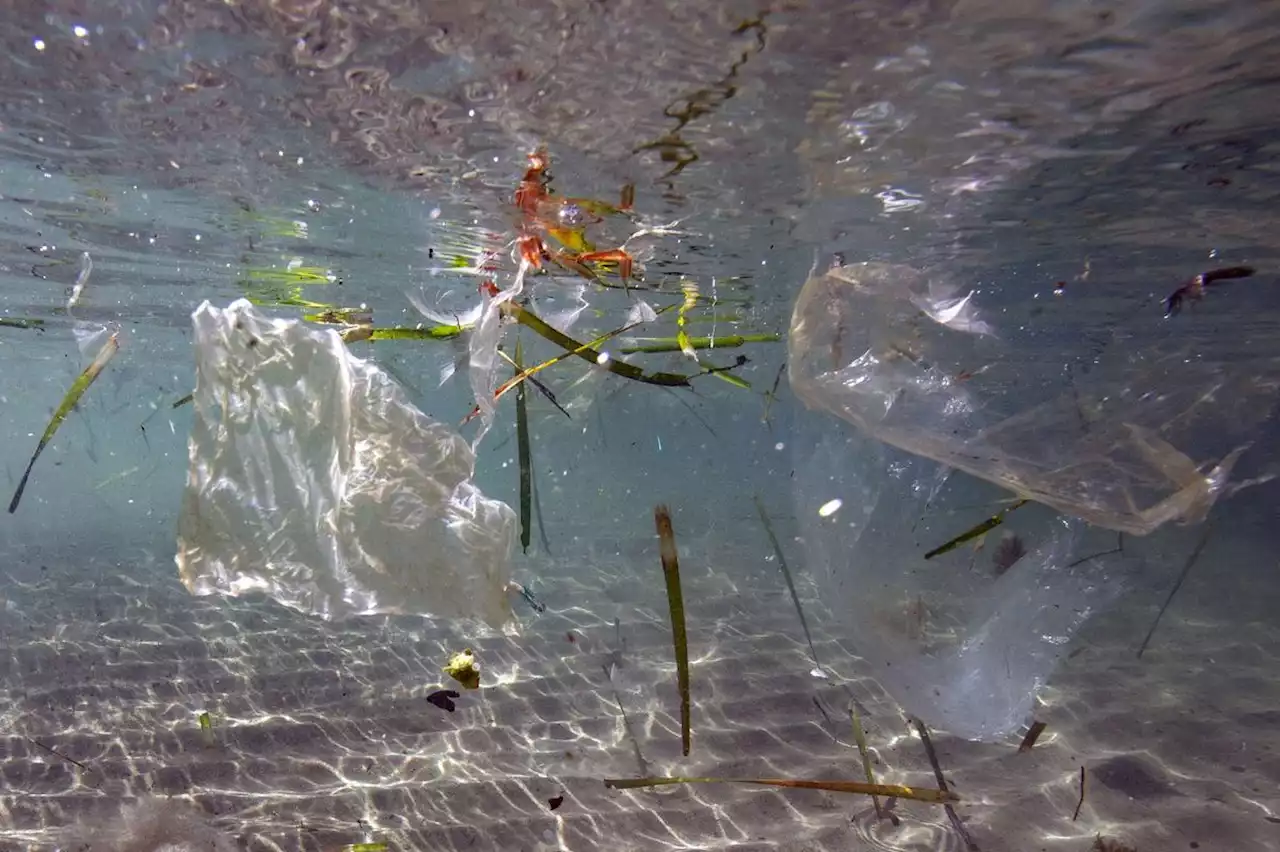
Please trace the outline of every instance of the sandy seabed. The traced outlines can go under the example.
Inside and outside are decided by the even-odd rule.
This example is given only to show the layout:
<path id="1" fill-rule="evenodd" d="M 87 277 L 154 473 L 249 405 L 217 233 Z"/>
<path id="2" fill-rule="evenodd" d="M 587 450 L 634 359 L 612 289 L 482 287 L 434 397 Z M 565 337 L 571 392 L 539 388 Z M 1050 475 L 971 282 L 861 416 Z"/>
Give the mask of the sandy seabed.
<path id="1" fill-rule="evenodd" d="M 75 570 L 50 554 L 29 553 L 10 578 L 0 616 L 3 737 L 0 741 L 0 849 L 162 850 L 341 850 L 354 843 L 385 843 L 388 850 L 642 850 L 731 848 L 749 850 L 962 850 L 967 845 L 938 806 L 897 800 L 890 819 L 878 819 L 869 799 L 853 795 L 715 784 L 622 792 L 606 789 L 601 779 L 670 774 L 860 780 L 863 775 L 847 712 L 851 696 L 860 702 L 878 780 L 924 786 L 935 784 L 922 744 L 890 699 L 865 675 L 843 684 L 817 679 L 778 570 L 755 559 L 729 579 L 686 560 L 693 704 L 693 753 L 682 758 L 671 639 L 657 562 L 592 560 L 593 571 L 530 571 L 548 612 L 521 611 L 521 636 L 479 635 L 456 623 L 379 616 L 331 625 L 260 599 L 191 599 L 162 560 L 121 565 L 105 557 Z M 1128 599 L 1090 624 L 1046 692 L 1037 715 L 1048 727 L 1032 751 L 1018 753 L 1018 735 L 1001 744 L 974 744 L 934 732 L 939 761 L 960 800 L 955 808 L 977 848 L 991 852 L 1087 852 L 1103 836 L 1143 852 L 1280 849 L 1280 687 L 1274 664 L 1280 645 L 1273 625 L 1171 612 L 1143 659 L 1133 653 L 1158 602 Z M 483 666 L 482 689 L 462 692 L 452 713 L 425 700 L 436 689 L 455 687 L 440 671 L 450 652 L 472 646 Z M 808 591 L 820 659 L 848 658 Z M 1085 801 L 1074 821 L 1084 766 Z"/>

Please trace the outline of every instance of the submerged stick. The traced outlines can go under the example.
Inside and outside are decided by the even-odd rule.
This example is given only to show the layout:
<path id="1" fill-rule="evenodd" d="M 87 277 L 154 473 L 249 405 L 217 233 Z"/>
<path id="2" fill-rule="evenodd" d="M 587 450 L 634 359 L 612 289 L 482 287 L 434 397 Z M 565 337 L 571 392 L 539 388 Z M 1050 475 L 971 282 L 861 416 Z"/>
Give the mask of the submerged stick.
<path id="1" fill-rule="evenodd" d="M 937 756 L 926 726 L 923 721 L 916 719 L 915 726 L 921 738 L 929 761 L 934 772 L 938 787 L 944 794 L 950 792 L 941 769 Z M 979 848 L 960 819 L 954 808 L 947 802 L 944 807 L 950 822 L 971 852 L 978 852 Z"/>
<path id="2" fill-rule="evenodd" d="M 1034 720 L 1033 721 L 1027 733 L 1017 749 L 1019 753 L 1027 752 L 1032 749 L 1047 726 L 1045 722 Z"/>
<path id="3" fill-rule="evenodd" d="M 730 783 L 802 789 L 811 789 L 863 795 L 894 797 L 932 803 L 956 801 L 960 798 L 950 791 L 916 788 L 903 785 L 880 784 L 835 780 L 808 780 L 723 777 L 652 777 L 637 779 L 605 779 L 604 783 L 607 788 L 620 790 L 680 784 L 705 783 Z"/>
<path id="4" fill-rule="evenodd" d="M 60 426 L 90 386 L 114 356 L 119 348 L 119 334 L 114 332 L 104 344 L 93 361 L 74 382 L 52 417 L 42 435 L 12 498 L 8 510 L 10 514 L 15 513 L 20 501 L 35 463 L 54 436 Z"/>
<path id="5" fill-rule="evenodd" d="M 1187 578 L 1189 573 L 1207 542 L 1211 531 L 1211 524 L 1206 523 L 1199 540 L 1187 560 L 1178 578 L 1170 591 L 1137 651 L 1137 659 L 1142 657 L 1167 609 Z"/>
<path id="6" fill-rule="evenodd" d="M 691 747 L 690 695 L 687 638 L 682 592 L 679 574 L 678 555 L 670 515 L 666 506 L 659 504 L 655 509 L 655 522 L 660 541 L 660 553 L 669 604 L 677 669 L 678 687 L 681 704 L 681 735 L 683 756 L 689 755 Z"/>
<path id="7" fill-rule="evenodd" d="M 929 552 L 924 555 L 924 559 L 928 560 L 953 550 L 959 546 L 988 532 L 1001 524 L 1006 516 L 1029 502 L 1027 498 L 1020 498 L 991 517 Z"/>
<path id="8" fill-rule="evenodd" d="M 1079 786 L 1080 790 L 1078 802 L 1072 817 L 1073 823 L 1077 820 L 1085 800 L 1086 784 L 1086 771 L 1083 765 L 1080 768 L 1080 775 Z"/>
<path id="9" fill-rule="evenodd" d="M 532 488 L 531 481 L 532 474 L 529 427 L 525 384 L 521 382 L 516 391 L 516 416 L 519 476 L 520 526 L 520 540 L 523 552 L 527 554 L 531 539 Z M 514 364 L 517 374 L 523 369 L 521 343 L 517 337 Z"/>
<path id="10" fill-rule="evenodd" d="M 761 498 L 757 494 L 754 499 L 764 529 L 777 558 L 788 588 L 816 668 L 821 670 L 821 666 L 792 576 L 780 546 Z"/>

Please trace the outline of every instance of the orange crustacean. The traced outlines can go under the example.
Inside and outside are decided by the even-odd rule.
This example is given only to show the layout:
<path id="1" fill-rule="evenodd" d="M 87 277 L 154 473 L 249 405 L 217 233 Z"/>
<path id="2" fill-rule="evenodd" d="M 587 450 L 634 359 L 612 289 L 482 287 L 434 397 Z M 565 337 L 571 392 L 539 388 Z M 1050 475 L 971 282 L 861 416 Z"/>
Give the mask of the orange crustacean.
<path id="1" fill-rule="evenodd" d="M 634 203 L 634 184 L 628 184 L 622 188 L 619 204 L 615 205 L 596 200 L 552 195 L 549 188 L 549 156 L 543 147 L 528 154 L 529 165 L 514 194 L 514 202 L 521 215 L 518 243 L 521 256 L 534 268 L 541 268 L 545 259 L 594 281 L 600 278 L 589 264 L 616 263 L 618 275 L 625 287 L 633 272 L 634 257 L 623 247 L 598 250 L 587 236 L 587 230 L 609 217 L 629 213 Z M 559 246 L 548 247 L 548 238 Z"/>

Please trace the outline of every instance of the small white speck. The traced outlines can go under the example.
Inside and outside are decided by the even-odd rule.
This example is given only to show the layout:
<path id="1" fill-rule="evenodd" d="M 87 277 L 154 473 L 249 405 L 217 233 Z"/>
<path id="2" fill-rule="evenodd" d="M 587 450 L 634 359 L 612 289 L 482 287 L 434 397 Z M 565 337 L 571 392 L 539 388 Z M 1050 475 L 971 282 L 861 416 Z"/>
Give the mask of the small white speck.
<path id="1" fill-rule="evenodd" d="M 784 450 L 785 446 L 784 442 L 777 442 L 774 447 L 775 451 L 780 451 Z"/>
<path id="2" fill-rule="evenodd" d="M 832 516 L 842 507 L 842 501 L 840 498 L 835 498 L 822 505 L 818 511 L 819 516 L 825 518 Z"/>
<path id="3" fill-rule="evenodd" d="M 196 234 L 195 236 L 194 234 L 194 240 L 198 242 L 199 241 L 201 240 L 201 236 L 200 234 Z"/>
<path id="4" fill-rule="evenodd" d="M 610 360 L 610 356 L 608 352 L 602 352 L 597 356 L 596 360 L 598 365 L 603 366 L 607 364 Z"/>
<path id="5" fill-rule="evenodd" d="M 443 214 L 440 208 L 437 207 L 432 209 L 429 213 L 429 219 L 435 220 L 439 218 Z"/>
<path id="6" fill-rule="evenodd" d="M 36 38 L 33 42 L 34 48 L 38 51 L 44 51 L 46 48 L 46 43 L 41 38 Z"/>
<path id="7" fill-rule="evenodd" d="M 469 109 L 468 112 L 468 117 L 470 118 L 474 118 L 475 116 L 475 110 L 473 109 Z"/>
<path id="8" fill-rule="evenodd" d="M 84 27 L 76 24 L 72 29 L 73 33 L 77 38 L 86 39 L 90 32 Z"/>

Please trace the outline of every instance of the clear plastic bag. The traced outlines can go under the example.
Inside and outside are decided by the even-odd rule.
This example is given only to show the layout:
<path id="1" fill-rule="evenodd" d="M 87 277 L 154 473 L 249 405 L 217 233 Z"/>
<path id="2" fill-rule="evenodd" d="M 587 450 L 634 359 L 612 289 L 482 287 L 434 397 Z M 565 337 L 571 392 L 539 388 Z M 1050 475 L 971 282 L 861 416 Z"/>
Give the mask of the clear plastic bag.
<path id="1" fill-rule="evenodd" d="M 789 375 L 794 392 L 810 408 L 830 412 L 879 440 L 943 463 L 1105 528 L 1143 535 L 1170 521 L 1198 522 L 1227 487 L 1231 470 L 1274 408 L 1280 386 L 1280 357 L 1273 351 L 1215 359 L 1177 333 L 1156 334 L 1118 346 L 1095 346 L 1099 331 L 1078 320 L 1098 321 L 1096 312 L 1063 310 L 1032 328 L 994 329 L 972 304 L 972 295 L 904 265 L 866 263 L 834 268 L 807 280 L 794 308 L 789 341 Z"/>
<path id="2" fill-rule="evenodd" d="M 985 537 L 928 560 L 922 555 L 1000 511 L 998 492 L 932 461 L 883 444 L 834 420 L 810 420 L 803 438 L 796 440 L 795 502 L 808 568 L 854 651 L 870 665 L 875 677 L 909 714 L 964 738 L 989 741 L 1004 737 L 1027 721 L 1037 694 L 1068 649 L 1069 640 L 1091 615 L 1106 606 L 1124 589 L 1120 553 L 1111 553 L 1116 534 L 1087 533 L 1084 525 L 1032 504 L 1019 509 Z M 1007 546 L 1002 538 L 1015 533 L 1024 554 Z M 838 673 L 842 662 L 826 659 Z"/>
<path id="3" fill-rule="evenodd" d="M 507 589 L 517 519 L 508 505 L 485 497 L 473 484 L 474 453 L 464 438 L 414 408 L 398 385 L 374 364 L 352 356 L 336 332 L 299 321 L 269 318 L 244 299 L 223 310 L 204 302 L 193 315 L 197 374 L 188 476 L 179 523 L 178 567 L 182 581 L 193 594 L 264 592 L 283 604 L 330 619 L 378 612 L 478 618 L 497 628 L 512 616 Z"/>
<path id="4" fill-rule="evenodd" d="M 987 741 L 1005 736 L 1025 721 L 1036 695 L 1081 624 L 1118 594 L 1134 565 L 1120 565 L 1116 532 L 1146 535 L 1167 522 L 1198 523 L 1222 495 L 1273 474 L 1233 485 L 1227 478 L 1272 413 L 1280 386 L 1280 354 L 1273 343 L 1220 350 L 1187 341 L 1184 330 L 1135 313 L 1128 327 L 1097 328 L 1105 308 L 1080 301 L 1035 324 L 1006 298 L 1002 310 L 983 314 L 971 293 L 910 267 L 866 262 L 811 275 L 795 304 L 789 339 L 789 373 L 794 393 L 811 409 L 836 415 L 802 417 L 796 439 L 795 501 L 809 568 L 857 653 L 872 665 L 878 679 L 909 713 L 960 736 Z M 931 552 L 997 515 L 987 531 L 944 553 Z M 1002 516 L 1015 500 L 1028 502 Z"/>

